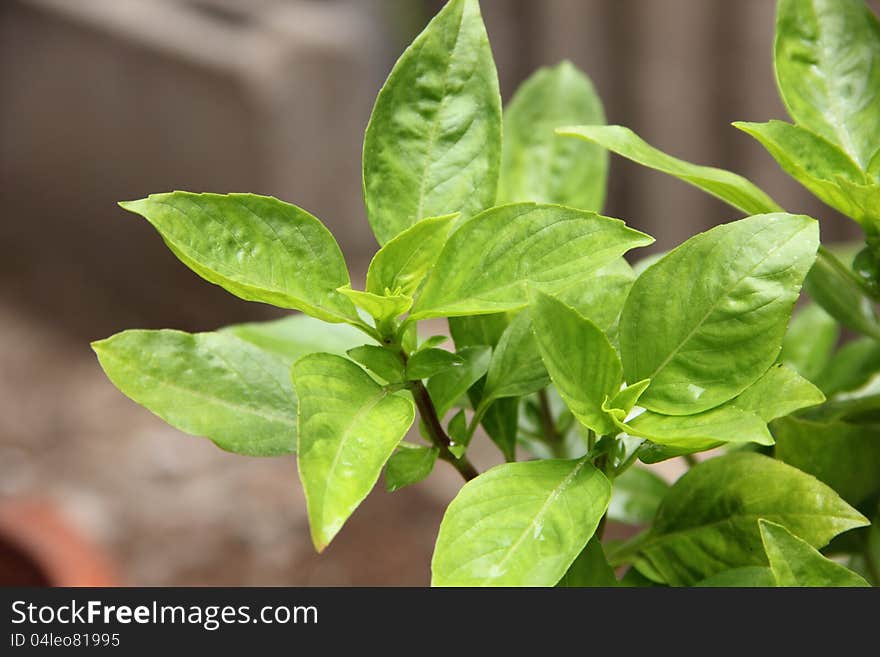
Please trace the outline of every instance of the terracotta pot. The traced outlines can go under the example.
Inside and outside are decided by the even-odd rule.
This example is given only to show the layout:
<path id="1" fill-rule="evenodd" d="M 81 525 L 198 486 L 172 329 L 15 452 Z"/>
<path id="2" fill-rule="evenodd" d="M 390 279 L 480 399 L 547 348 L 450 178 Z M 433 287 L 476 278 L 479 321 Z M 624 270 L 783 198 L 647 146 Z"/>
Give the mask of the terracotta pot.
<path id="1" fill-rule="evenodd" d="M 115 586 L 117 581 L 109 560 L 101 550 L 78 532 L 53 505 L 44 500 L 0 500 L 0 586 Z"/>

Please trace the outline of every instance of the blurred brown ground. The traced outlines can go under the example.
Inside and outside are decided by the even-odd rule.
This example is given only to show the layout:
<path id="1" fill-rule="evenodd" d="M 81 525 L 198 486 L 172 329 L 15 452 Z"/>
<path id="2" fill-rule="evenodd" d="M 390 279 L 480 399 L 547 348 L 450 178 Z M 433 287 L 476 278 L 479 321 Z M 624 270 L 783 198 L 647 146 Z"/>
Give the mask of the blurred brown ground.
<path id="1" fill-rule="evenodd" d="M 398 53 L 440 3 L 426 0 L 198 0 L 8 0 L 0 5 L 0 261 L 0 502 L 34 498 L 51 502 L 74 528 L 110 555 L 122 583 L 148 585 L 426 584 L 431 549 L 443 508 L 459 485 L 450 470 L 439 466 L 427 482 L 391 495 L 377 489 L 321 558 L 311 548 L 293 458 L 262 460 L 227 455 L 201 439 L 183 436 L 125 398 L 106 381 L 88 347 L 88 341 L 131 327 L 207 330 L 232 322 L 276 316 L 271 308 L 238 300 L 198 278 L 174 259 L 148 225 L 117 209 L 114 202 L 170 189 L 259 192 L 296 202 L 326 221 L 341 242 L 357 282 L 375 246 L 367 227 L 360 197 L 360 140 L 376 92 Z M 483 0 L 505 99 L 533 69 L 568 57 L 591 75 L 605 102 L 609 122 L 627 124 L 656 145 L 689 160 L 733 169 L 756 180 L 787 208 L 821 218 L 824 241 L 855 236 L 849 225 L 786 178 L 758 145 L 728 125 L 732 121 L 784 118 L 772 76 L 773 3 L 768 0 Z M 607 212 L 657 237 L 656 249 L 668 249 L 695 232 L 735 217 L 734 211 L 680 183 L 613 158 Z M 477 457 L 487 466 L 495 457 L 487 447 Z"/>

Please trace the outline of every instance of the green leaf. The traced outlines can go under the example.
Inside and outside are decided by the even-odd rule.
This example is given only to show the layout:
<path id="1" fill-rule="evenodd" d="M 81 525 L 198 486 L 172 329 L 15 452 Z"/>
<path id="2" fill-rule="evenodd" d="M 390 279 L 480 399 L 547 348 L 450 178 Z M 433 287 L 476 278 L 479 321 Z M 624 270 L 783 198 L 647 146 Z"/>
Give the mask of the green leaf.
<path id="1" fill-rule="evenodd" d="M 493 352 L 489 367 L 486 384 L 482 392 L 482 402 L 508 397 L 518 397 L 533 393 L 547 386 L 550 379 L 541 357 L 532 329 L 531 317 L 528 311 L 522 311 L 512 320 L 503 334 Z"/>
<path id="2" fill-rule="evenodd" d="M 859 338 L 848 343 L 837 351 L 817 378 L 816 382 L 826 395 L 830 396 L 840 392 L 851 391 L 863 386 L 873 377 L 880 372 L 880 343 L 870 338 Z"/>
<path id="3" fill-rule="evenodd" d="M 737 568 L 720 572 L 697 583 L 693 586 L 717 588 L 723 587 L 740 588 L 760 588 L 777 587 L 776 580 L 771 569 L 767 567 L 752 566 Z"/>
<path id="4" fill-rule="evenodd" d="M 781 462 L 755 453 L 736 452 L 706 461 L 694 467 L 673 485 L 661 504 L 649 536 L 639 544 L 635 563 L 643 573 L 655 573 L 670 585 L 687 586 L 729 569 L 747 566 L 762 566 L 766 563 L 757 520 L 762 518 L 783 524 L 814 547 L 821 547 L 837 534 L 867 524 L 866 519 L 846 503 L 831 489 L 811 476 Z"/>
<path id="5" fill-rule="evenodd" d="M 836 490 L 842 497 L 852 504 L 859 504 L 873 494 L 880 492 L 880 423 L 859 423 L 836 419 L 829 420 L 786 417 L 772 423 L 772 430 L 777 442 L 775 454 L 778 459 L 814 476 Z"/>
<path id="6" fill-rule="evenodd" d="M 785 365 L 777 364 L 772 367 L 753 384 L 728 404 L 732 407 L 755 413 L 766 423 L 801 409 L 821 404 L 825 399 L 823 393 L 811 383 Z"/>
<path id="7" fill-rule="evenodd" d="M 840 334 L 838 324 L 818 304 L 810 304 L 795 314 L 784 338 L 779 359 L 790 366 L 805 378 L 814 382 L 829 362 Z"/>
<path id="8" fill-rule="evenodd" d="M 416 352 L 410 359 L 406 367 L 406 377 L 411 380 L 426 379 L 434 376 L 445 370 L 461 365 L 464 361 L 461 356 L 439 348 L 427 348 Z"/>
<path id="9" fill-rule="evenodd" d="M 627 416 L 634 407 L 641 396 L 650 384 L 650 380 L 646 379 L 635 383 L 624 388 L 618 392 L 604 405 L 610 410 L 619 411 L 621 421 Z"/>
<path id="10" fill-rule="evenodd" d="M 561 587 L 617 587 L 618 583 L 614 572 L 608 563 L 603 550 L 601 542 L 594 536 L 571 565 L 556 586 Z"/>
<path id="11" fill-rule="evenodd" d="M 556 126 L 576 124 L 603 124 L 605 120 L 602 104 L 590 80 L 567 60 L 553 67 L 539 69 L 521 85 L 504 111 L 503 152 L 498 193 L 498 204 L 525 201 L 556 203 L 585 210 L 600 211 L 604 202 L 608 162 L 607 152 L 598 146 L 559 138 L 555 133 Z"/>
<path id="12" fill-rule="evenodd" d="M 414 320 L 432 317 L 486 314 L 516 309 L 527 305 L 526 287 L 530 285 L 551 294 L 587 278 L 593 272 L 610 263 L 631 248 L 651 244 L 653 238 L 628 228 L 623 222 L 592 213 L 559 206 L 523 203 L 492 208 L 465 223 L 449 238 L 410 316 Z"/>
<path id="13" fill-rule="evenodd" d="M 876 18 L 863 0 L 781 0 L 778 7 L 774 59 L 779 90 L 789 113 L 797 123 L 837 144 L 863 168 L 867 167 L 877 148 L 877 136 L 880 132 L 880 29 Z"/>
<path id="14" fill-rule="evenodd" d="M 601 435 L 614 432 L 616 428 L 610 417 L 603 411 L 602 406 L 606 399 L 613 396 L 619 391 L 622 380 L 622 368 L 616 352 L 601 329 L 569 307 L 550 296 L 536 292 L 531 310 L 535 336 L 545 365 L 556 388 L 568 407 L 579 422 Z"/>
<path id="15" fill-rule="evenodd" d="M 310 353 L 323 352 L 345 355 L 346 351 L 363 343 L 364 335 L 360 330 L 345 324 L 330 324 L 306 315 L 297 314 L 275 320 L 246 323 L 228 326 L 218 331 L 223 334 L 231 334 L 283 359 L 288 369 L 296 360 Z"/>
<path id="16" fill-rule="evenodd" d="M 398 294 L 412 297 L 416 294 L 421 284 L 434 264 L 453 224 L 459 215 L 457 213 L 441 217 L 425 219 L 402 232 L 380 249 L 373 258 L 369 266 L 366 278 L 366 290 L 377 295 Z"/>
<path id="17" fill-rule="evenodd" d="M 619 426 L 632 434 L 650 439 L 653 444 L 643 444 L 638 457 L 645 463 L 656 463 L 673 457 L 705 451 L 726 443 L 773 445 L 773 438 L 765 425 L 770 421 L 801 409 L 821 404 L 825 398 L 820 390 L 785 366 L 776 364 L 736 398 L 712 410 L 689 416 L 667 416 L 647 411 L 627 425 L 619 422 Z"/>
<path id="18" fill-rule="evenodd" d="M 389 320 L 398 317 L 409 310 L 413 303 L 413 299 L 409 295 L 395 294 L 385 296 L 363 291 L 355 290 L 345 285 L 337 290 L 342 294 L 347 297 L 356 305 L 364 310 L 379 321 Z"/>
<path id="19" fill-rule="evenodd" d="M 363 345 L 347 351 L 348 356 L 389 383 L 398 383 L 406 380 L 405 366 L 400 355 L 389 349 L 376 345 Z"/>
<path id="20" fill-rule="evenodd" d="M 867 183 L 865 175 L 851 158 L 833 143 L 801 127 L 776 120 L 765 123 L 736 122 L 732 124 L 758 140 L 768 151 L 778 163 L 780 167 L 825 203 L 868 227 L 873 218 L 866 215 L 858 198 L 853 198 L 854 189 L 844 189 L 838 183 L 838 178 L 844 178 L 858 185 Z"/>
<path id="21" fill-rule="evenodd" d="M 313 544 L 321 552 L 339 531 L 346 520 L 374 486 L 383 467 L 414 420 L 414 407 L 411 399 L 390 393 L 376 383 L 356 364 L 340 356 L 318 353 L 304 357 L 293 365 L 293 380 L 300 402 L 299 411 L 298 468 L 306 499 Z"/>
<path id="22" fill-rule="evenodd" d="M 450 331 L 457 349 L 461 350 L 464 347 L 485 345 L 495 348 L 508 324 L 508 313 L 497 313 L 484 315 L 455 317 L 450 317 L 448 321 Z"/>
<path id="23" fill-rule="evenodd" d="M 870 586 L 863 578 L 841 565 L 822 556 L 813 546 L 793 534 L 781 525 L 761 518 L 758 522 L 761 536 L 773 576 L 780 587 L 865 587 Z"/>
<path id="24" fill-rule="evenodd" d="M 351 302 L 336 289 L 351 283 L 343 256 L 333 237 L 320 221 L 302 209 L 274 198 L 249 194 L 199 194 L 179 192 L 154 194 L 145 199 L 120 203 L 121 207 L 146 218 L 159 232 L 166 243 L 182 262 L 203 278 L 246 300 L 265 302 L 279 307 L 299 310 L 329 322 L 359 322 L 358 316 Z"/>
<path id="25" fill-rule="evenodd" d="M 608 518 L 623 523 L 637 525 L 647 524 L 651 522 L 663 498 L 669 490 L 669 486 L 666 481 L 652 471 L 644 468 L 632 467 L 614 479 L 612 496 L 608 509 Z"/>
<path id="26" fill-rule="evenodd" d="M 385 471 L 386 488 L 388 492 L 393 492 L 407 486 L 423 480 L 430 475 L 436 462 L 439 452 L 437 448 L 412 445 L 404 442 L 399 444 L 399 449 L 389 458 Z"/>
<path id="27" fill-rule="evenodd" d="M 805 281 L 804 287 L 809 296 L 832 316 L 845 326 L 880 341 L 880 324 L 874 304 L 860 286 L 849 268 L 823 247 Z"/>
<path id="28" fill-rule="evenodd" d="M 773 445 L 773 439 L 764 421 L 756 413 L 740 409 L 729 404 L 697 414 L 685 416 L 672 416 L 646 411 L 628 423 L 620 426 L 629 434 L 645 438 L 657 444 L 695 452 L 710 449 L 724 443 L 741 443 L 752 442 L 763 445 Z"/>
<path id="29" fill-rule="evenodd" d="M 447 431 L 451 440 L 449 447 L 450 452 L 457 458 L 461 458 L 466 451 L 472 436 L 468 434 L 467 422 L 464 409 L 460 409 L 452 418 L 447 426 Z"/>
<path id="30" fill-rule="evenodd" d="M 469 388 L 486 374 L 491 356 L 491 348 L 482 346 L 460 348 L 457 354 L 463 361 L 460 365 L 442 371 L 430 378 L 427 384 L 427 389 L 438 413 L 441 418 L 466 394 Z"/>
<path id="31" fill-rule="evenodd" d="M 224 450 L 252 456 L 275 456 L 294 452 L 296 448 L 296 423 L 297 403 L 289 377 L 289 367 L 286 361 L 232 335 L 220 333 L 191 334 L 172 330 L 128 330 L 92 344 L 102 367 L 110 379 L 124 394 L 145 407 L 173 426 L 189 434 L 207 437 Z"/>
<path id="32" fill-rule="evenodd" d="M 448 341 L 449 337 L 445 335 L 435 335 L 427 338 L 419 344 L 416 351 L 420 351 L 426 349 L 432 348 L 440 345 Z"/>
<path id="33" fill-rule="evenodd" d="M 496 69 L 477 0 L 450 0 L 398 60 L 378 96 L 365 135 L 363 155 L 364 193 L 370 224 L 380 244 L 384 244 L 422 219 L 459 211 L 466 218 L 492 205 L 495 201 L 501 154 L 501 106 Z"/>
<path id="34" fill-rule="evenodd" d="M 557 299 L 577 310 L 580 314 L 589 319 L 610 336 L 616 333 L 618 320 L 626 298 L 636 277 L 632 268 L 623 258 L 619 258 L 591 275 L 588 280 L 572 285 L 555 295 Z"/>
<path id="35" fill-rule="evenodd" d="M 516 445 L 519 416 L 519 398 L 511 397 L 494 400 L 488 408 L 482 419 L 481 424 L 491 440 L 498 446 L 506 461 L 511 462 L 515 460 Z"/>
<path id="36" fill-rule="evenodd" d="M 711 409 L 739 394 L 759 378 L 776 360 L 800 286 L 815 257 L 818 246 L 818 223 L 809 217 L 780 213 L 754 216 L 717 227 L 689 239 L 642 273 L 633 286 L 622 311 L 620 326 L 620 346 L 626 381 L 651 380 L 651 385 L 640 398 L 640 406 L 666 414 L 689 414 Z"/>
<path id="37" fill-rule="evenodd" d="M 548 460 L 502 464 L 491 469 L 466 484 L 449 506 L 441 524 L 432 562 L 432 583 L 436 586 L 553 586 L 559 581 L 592 536 L 609 502 L 611 486 L 607 479 L 584 458 L 579 460 Z"/>
<path id="38" fill-rule="evenodd" d="M 648 144 L 627 127 L 613 126 L 581 126 L 561 128 L 557 130 L 559 134 L 591 141 L 641 165 L 657 170 L 680 179 L 724 201 L 747 214 L 771 213 L 781 211 L 781 207 L 759 188 L 743 177 L 725 170 L 692 164 L 666 154 Z"/>

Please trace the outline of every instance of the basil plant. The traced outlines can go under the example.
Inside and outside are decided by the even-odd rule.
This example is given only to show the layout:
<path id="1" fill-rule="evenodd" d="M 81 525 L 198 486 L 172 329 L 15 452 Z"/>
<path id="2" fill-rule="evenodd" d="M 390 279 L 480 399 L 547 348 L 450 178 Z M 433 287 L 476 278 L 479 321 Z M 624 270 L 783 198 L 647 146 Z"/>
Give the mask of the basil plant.
<path id="1" fill-rule="evenodd" d="M 389 492 L 423 480 L 441 460 L 465 481 L 441 520 L 431 567 L 434 586 L 855 586 L 880 583 L 880 527 L 876 522 L 880 489 L 880 329 L 874 306 L 880 291 L 880 28 L 862 0 L 781 0 L 776 41 L 776 78 L 795 123 L 736 124 L 762 142 L 788 173 L 865 229 L 865 249 L 820 248 L 818 221 L 785 211 L 755 185 L 736 174 L 684 162 L 658 152 L 625 128 L 605 125 L 602 106 L 588 78 L 567 62 L 539 71 L 525 82 L 502 113 L 496 70 L 477 0 L 450 0 L 398 60 L 376 100 L 363 145 L 363 191 L 368 219 L 379 245 L 361 290 L 353 287 L 341 252 L 329 230 L 306 210 L 268 196 L 168 192 L 120 205 L 150 222 L 179 259 L 202 277 L 241 298 L 302 312 L 281 320 L 232 326 L 208 333 L 130 330 L 93 344 L 101 364 L 118 389 L 182 431 L 209 438 L 223 450 L 254 456 L 296 455 L 314 545 L 320 552 L 330 543 L 382 475 Z M 726 201 L 745 216 L 697 235 L 663 256 L 631 267 L 623 256 L 653 239 L 602 213 L 609 150 L 680 178 Z M 467 456 L 472 442 L 487 437 L 497 448 L 499 465 L 480 473 Z M 689 471 L 671 486 L 647 465 L 681 456 Z M 636 526 L 628 542 L 602 540 L 608 520 Z M 837 350 L 840 323 L 864 335 Z M 443 318 L 452 339 L 423 330 Z M 811 299 L 789 322 L 804 283 Z"/>

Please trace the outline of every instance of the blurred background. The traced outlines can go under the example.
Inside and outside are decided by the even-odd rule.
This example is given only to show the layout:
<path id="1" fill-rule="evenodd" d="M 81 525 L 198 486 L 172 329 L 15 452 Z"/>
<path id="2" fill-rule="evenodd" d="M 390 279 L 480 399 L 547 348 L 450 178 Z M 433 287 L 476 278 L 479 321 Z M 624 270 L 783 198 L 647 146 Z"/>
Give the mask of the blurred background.
<path id="1" fill-rule="evenodd" d="M 270 194 L 301 205 L 331 226 L 359 285 L 376 245 L 368 228 L 360 194 L 360 144 L 376 92 L 401 51 L 443 3 L 438 0 L 4 0 L 0 5 L 0 432 L 0 583 L 172 585 L 427 585 L 430 554 L 443 509 L 459 485 L 453 470 L 440 465 L 427 481 L 390 495 L 377 488 L 323 556 L 313 555 L 293 458 L 257 460 L 226 454 L 204 440 L 182 435 L 122 396 L 104 377 L 87 343 L 128 327 L 209 330 L 228 323 L 278 316 L 270 307 L 241 301 L 198 278 L 172 256 L 150 225 L 117 208 L 116 201 L 173 189 Z M 775 88 L 771 58 L 775 2 L 766 0 L 482 0 L 505 100 L 534 68 L 568 58 L 591 76 L 604 101 L 609 122 L 629 125 L 652 144 L 688 160 L 733 169 L 758 182 L 788 210 L 820 217 L 825 241 L 856 236 L 850 225 L 789 180 L 753 140 L 729 126 L 730 121 L 786 118 Z M 654 250 L 667 250 L 695 232 L 737 217 L 734 211 L 681 183 L 613 157 L 606 212 L 658 238 Z"/>

